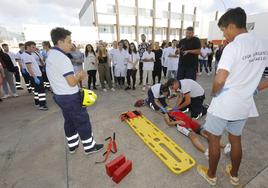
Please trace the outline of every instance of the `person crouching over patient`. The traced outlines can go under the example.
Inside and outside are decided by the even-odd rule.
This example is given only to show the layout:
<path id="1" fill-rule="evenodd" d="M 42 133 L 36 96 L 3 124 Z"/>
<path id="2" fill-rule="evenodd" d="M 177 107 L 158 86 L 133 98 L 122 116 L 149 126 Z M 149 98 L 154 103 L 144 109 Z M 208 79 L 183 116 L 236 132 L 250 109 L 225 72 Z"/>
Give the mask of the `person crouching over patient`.
<path id="1" fill-rule="evenodd" d="M 167 107 L 168 109 L 168 106 L 166 100 L 169 95 L 169 87 L 166 85 L 164 85 L 159 83 L 154 85 L 148 90 L 148 97 L 145 101 L 150 107 L 151 108 L 156 111 L 160 109 L 163 112 L 168 112 Z"/>
<path id="2" fill-rule="evenodd" d="M 183 94 L 183 98 L 178 98 L 178 109 L 186 113 L 189 109 L 191 113 L 191 118 L 199 119 L 201 117 L 207 114 L 207 107 L 203 105 L 203 104 L 205 97 L 205 92 L 201 85 L 199 85 L 196 81 L 189 79 L 177 80 L 172 78 L 168 80 L 167 84 L 170 88 L 172 90 L 176 92 L 176 93 L 180 92 Z"/>

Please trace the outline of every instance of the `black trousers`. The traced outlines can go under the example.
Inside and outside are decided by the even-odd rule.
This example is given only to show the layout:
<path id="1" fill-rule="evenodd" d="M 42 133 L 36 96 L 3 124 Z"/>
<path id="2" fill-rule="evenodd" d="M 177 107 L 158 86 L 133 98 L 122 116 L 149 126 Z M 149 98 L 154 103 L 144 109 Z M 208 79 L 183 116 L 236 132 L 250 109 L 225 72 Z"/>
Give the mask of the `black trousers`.
<path id="1" fill-rule="evenodd" d="M 164 76 L 165 78 L 167 75 L 167 67 L 162 66 L 162 68 Z"/>
<path id="2" fill-rule="evenodd" d="M 96 76 L 97 70 L 89 70 L 87 71 L 88 75 L 88 89 L 92 88 L 91 87 L 91 83 L 93 82 L 93 88 L 97 87 L 96 86 Z"/>
<path id="3" fill-rule="evenodd" d="M 202 112 L 204 114 L 207 112 L 203 112 L 207 109 L 205 108 L 204 108 L 203 104 L 205 97 L 205 95 L 197 97 L 194 98 L 191 98 L 191 103 L 189 107 L 189 108 L 191 112 L 191 117 L 195 117 L 199 115 Z"/>
<path id="4" fill-rule="evenodd" d="M 125 77 L 117 77 L 117 82 L 119 86 L 124 86 L 125 84 Z"/>
<path id="5" fill-rule="evenodd" d="M 208 60 L 208 64 L 207 64 L 210 71 L 211 73 L 212 69 L 212 63 L 213 57 L 210 57 L 209 55 Z"/>
<path id="6" fill-rule="evenodd" d="M 40 69 L 42 73 L 43 83 L 44 81 L 44 87 L 46 88 L 50 88 L 50 84 L 46 73 L 46 69 L 45 66 L 39 66 Z"/>
<path id="7" fill-rule="evenodd" d="M 162 68 L 163 67 L 158 67 L 154 69 L 152 74 L 153 80 L 153 85 L 155 84 L 155 80 L 157 76 L 158 78 L 158 82 L 159 84 L 161 80 Z"/>
<path id="8" fill-rule="evenodd" d="M 131 77 L 132 79 L 132 83 L 133 81 L 132 86 L 135 87 L 136 81 L 136 76 L 137 70 L 135 69 L 128 69 L 127 72 L 127 82 L 128 86 L 131 86 Z"/>
<path id="9" fill-rule="evenodd" d="M 197 68 L 195 67 L 185 67 L 182 65 L 180 65 L 178 69 L 177 75 L 177 79 L 180 80 L 185 79 L 189 79 L 196 80 L 196 78 Z"/>
<path id="10" fill-rule="evenodd" d="M 140 79 L 140 83 L 143 83 L 143 62 L 139 62 L 139 73 Z"/>
<path id="11" fill-rule="evenodd" d="M 26 70 L 24 74 L 22 72 L 22 75 L 24 79 L 28 92 L 31 93 L 31 92 L 33 88 L 34 90 L 34 86 L 32 89 L 31 79 L 31 78 L 28 72 Z"/>
<path id="12" fill-rule="evenodd" d="M 21 81 L 20 74 L 18 66 L 13 67 L 15 68 L 15 72 L 14 72 L 16 83 L 16 88 L 21 88 L 21 82 L 20 84 Z"/>
<path id="13" fill-rule="evenodd" d="M 31 77 L 32 88 L 34 88 L 34 97 L 35 105 L 44 106 L 46 105 L 46 95 L 43 81 L 42 77 L 36 77 L 39 79 L 40 83 L 41 84 L 36 84 L 33 77 Z"/>

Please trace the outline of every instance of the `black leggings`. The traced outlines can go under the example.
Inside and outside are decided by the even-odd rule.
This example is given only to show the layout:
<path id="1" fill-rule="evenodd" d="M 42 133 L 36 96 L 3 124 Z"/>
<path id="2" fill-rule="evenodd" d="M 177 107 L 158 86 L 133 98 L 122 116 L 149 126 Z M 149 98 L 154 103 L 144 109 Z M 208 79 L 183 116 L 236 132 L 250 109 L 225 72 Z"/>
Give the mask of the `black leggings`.
<path id="1" fill-rule="evenodd" d="M 160 83 L 161 79 L 161 72 L 162 74 L 161 70 L 162 72 L 161 67 L 152 71 L 154 72 L 152 73 L 153 75 L 152 74 L 153 80 L 153 84 L 154 86 L 156 77 L 158 77 L 158 83 Z"/>
<path id="2" fill-rule="evenodd" d="M 117 77 L 117 81 L 119 86 L 124 86 L 125 82 L 125 77 Z"/>
<path id="3" fill-rule="evenodd" d="M 97 70 L 89 70 L 87 71 L 88 75 L 88 89 L 90 89 L 92 81 L 93 81 L 93 88 L 97 87 L 96 86 L 96 76 Z"/>
<path id="4" fill-rule="evenodd" d="M 162 66 L 164 77 L 168 76 L 167 75 L 167 67 Z"/>
<path id="5" fill-rule="evenodd" d="M 135 87 L 136 81 L 136 76 L 137 70 L 135 69 L 136 70 L 132 69 L 128 69 L 127 72 L 127 82 L 128 86 L 131 86 L 131 81 L 130 77 L 131 77 L 133 82 L 132 85 L 134 87 Z"/>

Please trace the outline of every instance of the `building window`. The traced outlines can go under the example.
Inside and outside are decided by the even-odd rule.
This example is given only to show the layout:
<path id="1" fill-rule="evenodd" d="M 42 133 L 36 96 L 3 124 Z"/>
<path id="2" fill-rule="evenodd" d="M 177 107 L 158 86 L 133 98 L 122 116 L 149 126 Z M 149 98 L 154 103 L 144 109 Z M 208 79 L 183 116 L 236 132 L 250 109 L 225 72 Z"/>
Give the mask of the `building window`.
<path id="1" fill-rule="evenodd" d="M 99 26 L 99 32 L 102 33 L 114 33 L 114 27 L 112 26 Z"/>

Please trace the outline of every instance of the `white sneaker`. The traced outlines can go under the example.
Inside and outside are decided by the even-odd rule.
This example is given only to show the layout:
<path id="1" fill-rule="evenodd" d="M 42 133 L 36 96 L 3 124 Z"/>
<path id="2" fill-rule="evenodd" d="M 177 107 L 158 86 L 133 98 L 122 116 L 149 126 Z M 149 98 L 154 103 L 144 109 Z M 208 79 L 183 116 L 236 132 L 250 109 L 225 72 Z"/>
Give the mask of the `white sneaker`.
<path id="1" fill-rule="evenodd" d="M 226 144 L 226 146 L 224 148 L 224 154 L 226 155 L 230 153 L 231 151 L 231 144 L 230 143 Z"/>
<path id="2" fill-rule="evenodd" d="M 110 90 L 114 92 L 116 90 L 114 88 L 110 88 L 112 89 Z"/>
<path id="3" fill-rule="evenodd" d="M 189 108 L 187 108 L 183 111 L 181 112 L 185 113 L 189 112 Z"/>
<path id="4" fill-rule="evenodd" d="M 146 89 L 146 87 L 144 85 L 142 89 L 144 92 Z"/>
<path id="5" fill-rule="evenodd" d="M 106 92 L 107 92 L 107 89 L 104 88 L 103 91 Z"/>
<path id="6" fill-rule="evenodd" d="M 11 96 L 15 97 L 18 97 L 19 95 L 16 93 Z"/>
<path id="7" fill-rule="evenodd" d="M 197 73 L 198 76 L 201 76 L 202 74 L 202 72 Z"/>
<path id="8" fill-rule="evenodd" d="M 209 160 L 209 151 L 210 150 L 206 149 L 204 154 L 207 160 Z"/>
<path id="9" fill-rule="evenodd" d="M 207 76 L 210 76 L 210 73 L 208 71 Z"/>
<path id="10" fill-rule="evenodd" d="M 11 96 L 8 94 L 6 96 L 5 94 L 2 98 L 3 99 L 5 99 Z"/>

